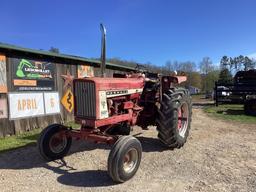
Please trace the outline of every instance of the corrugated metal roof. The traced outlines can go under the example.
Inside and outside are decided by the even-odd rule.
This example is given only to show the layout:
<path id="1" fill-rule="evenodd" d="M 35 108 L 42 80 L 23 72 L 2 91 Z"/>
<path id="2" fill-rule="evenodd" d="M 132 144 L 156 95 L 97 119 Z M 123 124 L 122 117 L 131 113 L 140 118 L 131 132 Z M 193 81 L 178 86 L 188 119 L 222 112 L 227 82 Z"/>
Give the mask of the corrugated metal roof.
<path id="1" fill-rule="evenodd" d="M 0 50 L 4 51 L 3 52 L 7 51 L 11 51 L 28 53 L 55 58 L 64 59 L 72 61 L 77 61 L 85 63 L 89 65 L 100 66 L 101 62 L 102 61 L 94 59 L 90 59 L 83 57 L 65 54 L 56 53 L 48 51 L 31 49 L 29 48 L 25 48 L 13 45 L 8 44 L 0 43 Z M 107 62 L 106 65 L 107 68 L 111 68 L 125 70 L 134 70 L 135 68 L 133 67 L 116 64 Z"/>

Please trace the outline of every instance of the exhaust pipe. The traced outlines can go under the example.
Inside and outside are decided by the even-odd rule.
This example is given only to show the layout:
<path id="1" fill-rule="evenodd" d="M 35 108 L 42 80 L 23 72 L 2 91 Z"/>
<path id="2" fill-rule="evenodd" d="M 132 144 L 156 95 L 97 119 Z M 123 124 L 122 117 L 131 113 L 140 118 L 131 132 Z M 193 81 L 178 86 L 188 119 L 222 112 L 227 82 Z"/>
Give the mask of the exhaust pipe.
<path id="1" fill-rule="evenodd" d="M 105 72 L 106 66 L 106 30 L 103 24 L 100 24 L 101 34 L 102 32 L 101 47 L 101 77 L 105 77 L 106 76 Z"/>

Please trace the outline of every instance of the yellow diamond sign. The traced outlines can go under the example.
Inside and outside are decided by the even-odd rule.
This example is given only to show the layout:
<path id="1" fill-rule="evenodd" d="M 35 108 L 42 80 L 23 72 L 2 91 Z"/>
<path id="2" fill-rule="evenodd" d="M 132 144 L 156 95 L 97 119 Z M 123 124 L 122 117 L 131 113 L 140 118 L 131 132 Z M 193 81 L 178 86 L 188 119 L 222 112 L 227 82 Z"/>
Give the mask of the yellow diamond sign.
<path id="1" fill-rule="evenodd" d="M 64 106 L 67 111 L 71 113 L 73 111 L 74 105 L 74 99 L 72 91 L 69 89 L 68 89 L 64 95 L 61 100 L 62 105 Z"/>

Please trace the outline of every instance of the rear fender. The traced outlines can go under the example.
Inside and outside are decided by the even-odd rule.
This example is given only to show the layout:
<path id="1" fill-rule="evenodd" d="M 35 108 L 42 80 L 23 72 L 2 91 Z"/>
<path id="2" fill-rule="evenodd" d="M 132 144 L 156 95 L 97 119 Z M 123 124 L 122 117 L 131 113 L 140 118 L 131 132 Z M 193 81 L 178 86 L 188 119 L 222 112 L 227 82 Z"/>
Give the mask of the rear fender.
<path id="1" fill-rule="evenodd" d="M 187 77 L 185 76 L 162 76 L 161 82 L 162 86 L 162 93 L 164 93 L 171 88 L 176 86 L 181 83 L 186 81 L 187 79 Z"/>

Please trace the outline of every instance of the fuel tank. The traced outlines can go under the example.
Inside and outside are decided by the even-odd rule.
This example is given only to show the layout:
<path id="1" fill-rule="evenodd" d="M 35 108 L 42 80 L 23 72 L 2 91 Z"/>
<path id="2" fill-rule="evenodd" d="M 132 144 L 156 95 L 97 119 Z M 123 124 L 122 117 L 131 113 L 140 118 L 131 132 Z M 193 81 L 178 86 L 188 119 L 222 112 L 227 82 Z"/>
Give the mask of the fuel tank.
<path id="1" fill-rule="evenodd" d="M 90 78 L 86 78 L 83 80 L 87 81 L 94 82 L 98 90 L 113 90 L 126 89 L 130 89 L 143 88 L 144 86 L 144 78 L 141 77 L 137 78 L 106 78 L 96 77 L 92 77 Z"/>

